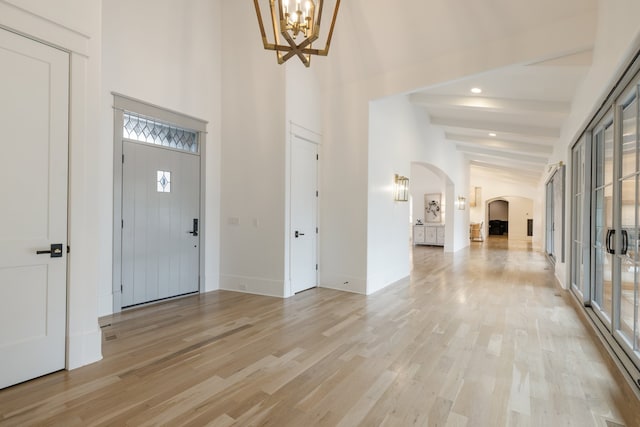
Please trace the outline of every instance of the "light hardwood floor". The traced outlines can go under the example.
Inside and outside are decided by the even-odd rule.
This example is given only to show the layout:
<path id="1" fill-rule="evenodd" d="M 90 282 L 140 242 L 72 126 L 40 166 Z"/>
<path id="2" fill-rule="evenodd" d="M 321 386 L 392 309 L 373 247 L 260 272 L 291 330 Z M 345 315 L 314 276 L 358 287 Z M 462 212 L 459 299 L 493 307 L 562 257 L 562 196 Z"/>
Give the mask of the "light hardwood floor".
<path id="1" fill-rule="evenodd" d="M 368 297 L 323 289 L 310 290 L 287 300 L 221 291 L 160 304 L 103 319 L 104 361 L 74 371 L 57 373 L 0 391 L 0 425 L 39 425 L 84 426 L 94 425 L 139 426 L 151 425 L 386 426 L 640 426 L 640 404 L 593 339 L 565 293 L 556 288 L 550 266 L 543 255 L 522 244 L 507 249 L 506 239 L 489 239 L 455 255 L 443 254 L 442 248 L 414 247 L 412 278 Z"/>

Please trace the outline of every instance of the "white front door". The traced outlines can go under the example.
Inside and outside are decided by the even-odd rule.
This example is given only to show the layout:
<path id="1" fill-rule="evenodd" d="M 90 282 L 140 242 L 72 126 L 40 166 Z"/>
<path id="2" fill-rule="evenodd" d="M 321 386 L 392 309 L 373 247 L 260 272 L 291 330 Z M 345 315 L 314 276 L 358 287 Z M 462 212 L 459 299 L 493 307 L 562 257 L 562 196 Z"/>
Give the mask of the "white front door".
<path id="1" fill-rule="evenodd" d="M 199 291 L 199 270 L 200 242 L 199 238 L 200 184 L 200 159 L 199 155 L 162 148 L 147 144 L 125 141 L 123 145 L 124 161 L 123 169 L 122 278 L 122 307 L 130 306 Z"/>
<path id="2" fill-rule="evenodd" d="M 316 144 L 294 137 L 292 142 L 291 157 L 291 215 L 290 248 L 291 252 L 290 263 L 292 292 L 296 293 L 317 286 L 317 161 L 317 148 Z"/>
<path id="3" fill-rule="evenodd" d="M 0 29 L 0 165 L 0 389 L 58 370 L 65 368 L 67 236 L 68 105 L 69 89 L 69 57 L 67 53 Z M 53 253 L 36 253 L 53 249 Z"/>

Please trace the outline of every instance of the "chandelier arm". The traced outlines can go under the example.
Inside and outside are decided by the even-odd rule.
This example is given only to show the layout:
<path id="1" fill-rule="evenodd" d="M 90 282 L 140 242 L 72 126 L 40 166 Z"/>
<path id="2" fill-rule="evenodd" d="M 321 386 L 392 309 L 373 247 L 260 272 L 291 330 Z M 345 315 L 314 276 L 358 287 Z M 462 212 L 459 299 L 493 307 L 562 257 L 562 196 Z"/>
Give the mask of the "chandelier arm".
<path id="1" fill-rule="evenodd" d="M 275 0 L 269 0 L 271 15 L 272 21 L 272 25 L 274 37 L 274 43 L 276 46 L 280 44 L 280 39 L 277 30 L 277 18 L 275 8 L 274 10 L 275 4 Z M 276 49 L 276 53 L 279 64 L 281 64 L 284 62 L 280 53 Z M 277 0 L 280 7 L 281 5 L 281 0 Z M 279 13 L 281 16 L 282 12 L 280 9 Z M 253 1 L 259 1 L 255 0 Z"/>
<path id="2" fill-rule="evenodd" d="M 309 60 L 304 55 L 300 49 L 301 46 L 306 44 L 308 40 L 303 41 L 300 45 L 296 45 L 295 41 L 287 31 L 283 32 L 283 36 L 291 46 L 292 50 L 282 57 L 283 62 L 285 62 L 289 59 L 295 55 L 297 55 L 300 59 L 305 65 L 305 66 L 309 66 Z"/>
<path id="3" fill-rule="evenodd" d="M 324 0 L 319 0 L 319 9 L 317 21 L 314 26 L 314 31 L 319 31 L 319 29 L 321 25 L 322 16 L 324 8 Z"/>
<path id="4" fill-rule="evenodd" d="M 326 43 L 324 48 L 319 55 L 326 56 L 328 55 L 329 50 L 334 30 L 335 24 L 337 17 L 338 11 L 340 4 L 340 0 L 336 0 L 336 2 L 334 12 L 331 23 L 329 32 L 328 34 Z"/>
<path id="5" fill-rule="evenodd" d="M 282 57 L 285 61 L 291 58 L 295 53 L 299 56 L 302 54 L 309 54 L 309 52 L 304 52 L 307 48 L 307 46 L 310 46 L 318 37 L 315 35 L 305 40 L 299 45 L 295 45 L 295 48 L 291 51 Z M 307 61 L 310 59 L 306 57 Z"/>
<path id="6" fill-rule="evenodd" d="M 254 4 L 258 21 L 259 25 L 259 27 L 262 39 L 265 49 L 269 49 L 270 43 L 268 43 L 263 21 L 260 10 L 259 1 L 260 0 L 254 0 Z"/>

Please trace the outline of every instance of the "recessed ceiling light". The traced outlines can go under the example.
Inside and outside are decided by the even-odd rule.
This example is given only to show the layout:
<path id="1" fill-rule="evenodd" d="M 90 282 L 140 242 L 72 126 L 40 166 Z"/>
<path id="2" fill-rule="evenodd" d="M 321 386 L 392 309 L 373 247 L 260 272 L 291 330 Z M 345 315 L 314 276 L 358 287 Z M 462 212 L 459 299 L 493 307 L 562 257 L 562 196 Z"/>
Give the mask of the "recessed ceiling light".
<path id="1" fill-rule="evenodd" d="M 493 133 L 489 133 L 489 136 L 492 137 L 496 137 L 497 135 L 498 134 L 491 132 Z"/>
<path id="2" fill-rule="evenodd" d="M 477 87 L 475 87 L 471 89 L 471 92 L 475 94 L 479 94 L 482 93 L 482 89 Z"/>

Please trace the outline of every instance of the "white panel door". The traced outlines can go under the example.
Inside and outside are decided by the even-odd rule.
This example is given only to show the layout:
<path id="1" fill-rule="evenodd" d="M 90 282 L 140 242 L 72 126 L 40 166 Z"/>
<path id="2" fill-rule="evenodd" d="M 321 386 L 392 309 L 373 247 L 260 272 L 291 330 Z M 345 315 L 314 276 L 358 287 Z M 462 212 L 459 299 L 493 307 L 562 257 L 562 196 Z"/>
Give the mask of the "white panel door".
<path id="1" fill-rule="evenodd" d="M 199 291 L 199 232 L 194 233 L 194 220 L 199 222 L 200 172 L 200 156 L 139 143 L 124 141 L 123 146 L 124 160 L 123 173 L 122 284 L 122 306 L 125 307 Z"/>
<path id="2" fill-rule="evenodd" d="M 0 389 L 55 371 L 65 368 L 67 236 L 67 199 L 69 60 L 68 54 L 42 44 L 0 29 L 0 183 L 0 333 Z M 36 251 L 51 250 L 51 244 L 61 244 L 54 257 L 47 253 L 38 255 Z"/>
<path id="3" fill-rule="evenodd" d="M 296 293 L 317 286 L 317 231 L 317 145 L 298 138 L 294 138 L 292 143 L 291 160 L 291 213 L 290 248 L 291 252 L 290 261 L 292 292 Z"/>

